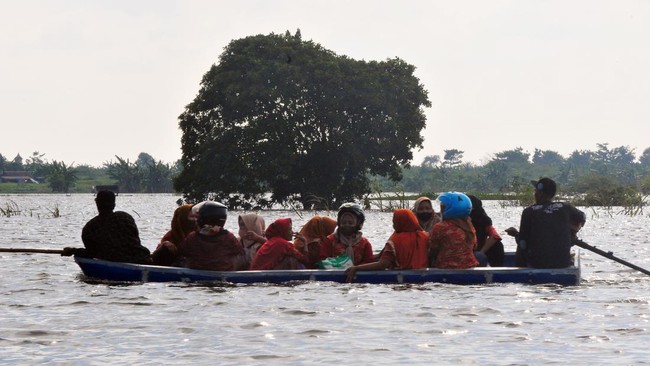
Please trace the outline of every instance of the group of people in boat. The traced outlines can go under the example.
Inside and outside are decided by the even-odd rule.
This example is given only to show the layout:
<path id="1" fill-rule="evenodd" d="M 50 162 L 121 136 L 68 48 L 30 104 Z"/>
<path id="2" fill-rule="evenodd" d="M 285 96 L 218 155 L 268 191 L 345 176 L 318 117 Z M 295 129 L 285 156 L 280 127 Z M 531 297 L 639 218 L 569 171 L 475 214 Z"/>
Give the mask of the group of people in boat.
<path id="1" fill-rule="evenodd" d="M 64 248 L 64 255 L 76 255 L 114 261 L 184 267 L 195 269 L 222 271 L 249 270 L 280 270 L 320 268 L 325 263 L 349 263 L 345 267 L 348 280 L 352 281 L 358 271 L 390 269 L 416 269 L 427 268 L 464 269 L 479 266 L 503 266 L 504 248 L 500 237 L 478 198 L 458 192 L 446 192 L 439 195 L 440 212 L 435 212 L 431 198 L 418 197 L 412 209 L 394 209 L 392 220 L 394 231 L 379 254 L 374 254 L 372 244 L 363 234 L 362 230 L 366 217 L 362 207 L 355 203 L 346 203 L 340 206 L 336 219 L 324 216 L 314 216 L 296 233 L 291 217 L 280 218 L 266 226 L 263 217 L 254 212 L 238 215 L 238 236 L 225 228 L 228 212 L 227 207 L 219 202 L 207 201 L 195 205 L 185 204 L 175 209 L 169 230 L 152 253 L 141 244 L 135 220 L 127 213 L 115 210 L 115 193 L 108 191 L 99 191 L 95 200 L 99 215 L 89 221 L 82 230 L 82 239 L 85 248 Z M 522 212 L 520 230 L 511 227 L 505 231 L 516 238 L 517 246 L 517 266 L 528 266 L 540 268 L 561 268 L 571 265 L 570 249 L 578 231 L 586 222 L 584 213 L 568 204 L 553 201 L 556 191 L 556 183 L 547 177 L 531 182 L 535 188 L 535 203 Z M 345 256 L 345 261 L 335 261 Z"/>

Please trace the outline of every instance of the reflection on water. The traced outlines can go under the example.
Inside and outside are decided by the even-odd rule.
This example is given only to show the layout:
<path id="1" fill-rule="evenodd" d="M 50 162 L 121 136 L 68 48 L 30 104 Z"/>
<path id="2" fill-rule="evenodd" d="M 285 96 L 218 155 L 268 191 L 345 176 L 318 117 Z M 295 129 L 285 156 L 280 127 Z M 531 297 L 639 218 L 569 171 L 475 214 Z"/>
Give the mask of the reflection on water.
<path id="1" fill-rule="evenodd" d="M 68 363 L 77 364 L 157 364 L 328 363 L 439 364 L 647 364 L 650 359 L 647 347 L 650 316 L 650 277 L 590 252 L 582 251 L 583 285 L 572 287 L 499 284 L 484 286 L 461 286 L 442 284 L 408 285 L 373 285 L 322 283 L 298 283 L 284 286 L 165 283 L 125 284 L 88 282 L 70 258 L 44 254 L 0 253 L 0 319 L 0 358 L 4 364 Z M 0 195 L 0 206 L 10 199 L 30 215 L 0 217 L 2 247 L 57 248 L 80 245 L 81 226 L 96 214 L 92 195 Z M 648 216 L 625 217 L 588 210 L 589 220 L 581 235 L 585 241 L 642 267 L 650 268 Z M 119 195 L 117 208 L 133 214 L 145 245 L 153 249 L 169 225 L 178 197 L 171 195 Z M 377 251 L 391 233 L 391 214 L 370 212 L 364 230 Z M 486 202 L 486 208 L 499 230 L 518 225 L 520 209 L 502 208 L 495 202 Z M 300 226 L 311 216 L 299 217 L 293 212 L 262 212 L 268 224 L 280 216 L 289 216 Z M 59 205 L 60 218 L 47 217 L 48 209 Z M 230 217 L 227 228 L 236 231 L 236 211 Z M 514 244 L 506 238 L 506 246 L 512 249 Z"/>

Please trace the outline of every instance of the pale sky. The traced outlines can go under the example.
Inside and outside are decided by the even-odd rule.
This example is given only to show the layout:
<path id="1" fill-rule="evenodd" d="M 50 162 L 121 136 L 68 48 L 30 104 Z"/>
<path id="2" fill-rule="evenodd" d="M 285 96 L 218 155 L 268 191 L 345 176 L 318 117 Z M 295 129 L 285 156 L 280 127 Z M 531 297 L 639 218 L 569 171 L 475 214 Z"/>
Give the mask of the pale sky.
<path id="1" fill-rule="evenodd" d="M 156 0 L 146 1 L 0 0 L 0 153 L 10 160 L 19 152 L 24 159 L 36 151 L 46 154 L 45 159 L 98 166 L 118 156 L 135 161 L 139 152 L 147 152 L 156 159 L 171 163 L 181 157 L 178 117 L 198 93 L 200 80 L 230 41 L 252 35 L 301 31 L 303 40 L 311 40 L 336 53 L 357 59 L 376 60 L 398 57 L 417 67 L 416 75 L 428 91 L 432 107 L 425 110 L 427 121 L 423 150 L 414 151 L 414 164 L 419 164 L 426 155 L 443 155 L 445 149 L 462 149 L 466 160 L 481 164 L 498 152 L 519 147 L 532 153 L 534 148 L 555 150 L 566 156 L 576 149 L 595 150 L 597 143 L 610 143 L 610 147 L 629 146 L 639 156 L 650 144 L 650 1 L 572 1 L 568 0 L 456 1 L 194 1 Z"/>

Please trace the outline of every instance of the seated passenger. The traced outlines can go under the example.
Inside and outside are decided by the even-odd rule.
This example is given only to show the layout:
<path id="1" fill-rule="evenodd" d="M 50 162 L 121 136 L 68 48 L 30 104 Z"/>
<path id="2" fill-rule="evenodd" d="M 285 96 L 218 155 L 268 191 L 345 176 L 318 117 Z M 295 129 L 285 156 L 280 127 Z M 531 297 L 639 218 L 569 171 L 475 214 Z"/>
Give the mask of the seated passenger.
<path id="1" fill-rule="evenodd" d="M 198 213 L 198 231 L 191 232 L 179 245 L 179 254 L 185 261 L 184 266 L 188 268 L 205 270 L 226 271 L 241 270 L 246 268 L 245 253 L 242 245 L 233 234 L 224 228 L 227 217 L 227 207 L 217 202 L 208 201 L 203 203 Z"/>
<path id="2" fill-rule="evenodd" d="M 424 197 L 424 196 L 417 199 L 414 204 L 413 210 L 418 220 L 420 226 L 425 232 L 430 233 L 433 227 L 433 225 L 441 221 L 441 218 L 439 214 L 435 212 L 431 201 L 428 197 Z"/>
<path id="3" fill-rule="evenodd" d="M 520 232 L 513 228 L 505 230 L 508 234 L 516 237 L 517 245 L 517 265 L 538 268 L 562 268 L 570 266 L 572 262 L 570 250 L 576 239 L 577 230 L 586 222 L 585 213 L 566 203 L 553 201 L 557 187 L 555 182 L 549 178 L 542 178 L 537 181 L 530 181 L 535 188 L 534 193 L 535 203 L 524 210 L 521 215 Z"/>
<path id="4" fill-rule="evenodd" d="M 457 192 L 447 192 L 442 194 L 438 198 L 440 204 L 443 220 L 439 223 L 435 224 L 429 237 L 430 248 L 434 256 L 432 267 L 450 269 L 462 269 L 476 267 L 479 263 L 475 257 L 474 252 L 477 244 L 475 231 L 469 218 L 472 206 L 469 198 L 465 194 Z"/>
<path id="5" fill-rule="evenodd" d="M 246 260 L 249 265 L 252 263 L 256 253 L 266 240 L 264 236 L 265 224 L 263 217 L 257 214 L 251 213 L 238 216 L 239 233 L 238 231 L 240 241 L 244 248 L 246 255 Z"/>
<path id="6" fill-rule="evenodd" d="M 141 245 L 138 228 L 132 216 L 125 212 L 119 211 L 114 212 L 116 195 L 112 191 L 104 190 L 97 193 L 95 200 L 98 215 L 90 220 L 82 229 L 82 240 L 85 248 L 64 248 L 63 255 L 76 255 L 84 257 L 95 258 L 111 261 L 145 264 L 152 264 L 150 252 L 146 247 Z"/>
<path id="7" fill-rule="evenodd" d="M 361 271 L 382 270 L 387 268 L 396 269 L 419 269 L 428 267 L 428 239 L 429 235 L 421 228 L 416 216 L 411 210 L 403 209 L 394 210 L 393 219 L 393 227 L 395 231 L 388 240 L 378 261 L 376 262 L 351 267 L 346 270 L 346 274 L 348 278 L 348 282 L 352 282 L 357 271 Z"/>
<path id="8" fill-rule="evenodd" d="M 318 248 L 315 244 L 307 247 L 311 249 L 311 255 L 298 251 L 290 241 L 293 235 L 291 218 L 280 218 L 275 221 L 266 229 L 265 234 L 267 239 L 259 249 L 250 267 L 250 270 L 287 270 L 300 268 L 299 263 L 305 265 L 313 263 L 318 254 Z"/>
<path id="9" fill-rule="evenodd" d="M 347 253 L 354 265 L 356 265 L 374 262 L 372 247 L 369 241 L 363 235 L 361 231 L 365 218 L 365 215 L 361 206 L 355 203 L 345 203 L 339 209 L 337 217 L 337 228 L 335 232 L 327 236 L 320 244 L 320 253 L 319 260 L 323 260 L 332 257 L 337 257 Z"/>
<path id="10" fill-rule="evenodd" d="M 184 204 L 175 209 L 171 223 L 171 229 L 162 237 L 160 242 L 155 250 L 152 254 L 152 259 L 154 264 L 164 266 L 172 266 L 181 265 L 178 261 L 178 246 L 189 234 L 197 229 L 196 221 L 196 217 L 192 212 L 192 204 Z"/>
<path id="11" fill-rule="evenodd" d="M 477 249 L 485 259 L 491 267 L 499 267 L 503 266 L 504 258 L 504 247 L 500 236 L 492 225 L 492 221 L 485 211 L 482 205 L 482 201 L 477 196 L 469 195 L 472 205 L 472 210 L 470 214 L 471 221 L 476 233 L 477 241 Z"/>
<path id="12" fill-rule="evenodd" d="M 294 241 L 294 245 L 297 249 L 302 251 L 306 250 L 306 245 L 313 242 L 319 243 L 325 239 L 329 235 L 333 233 L 337 225 L 336 220 L 323 216 L 314 216 L 306 223 L 303 226 L 299 232 L 301 236 L 296 237 Z"/>

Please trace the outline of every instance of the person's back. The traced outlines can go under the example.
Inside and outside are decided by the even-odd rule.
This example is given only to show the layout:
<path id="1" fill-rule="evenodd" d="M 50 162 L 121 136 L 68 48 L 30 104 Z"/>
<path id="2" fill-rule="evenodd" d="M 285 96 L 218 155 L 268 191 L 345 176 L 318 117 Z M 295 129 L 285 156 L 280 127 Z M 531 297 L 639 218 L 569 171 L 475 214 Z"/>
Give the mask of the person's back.
<path id="1" fill-rule="evenodd" d="M 380 257 L 390 263 L 390 266 L 397 269 L 419 269 L 428 267 L 429 242 L 428 244 L 429 234 L 422 229 L 414 212 L 406 209 L 399 209 L 394 211 L 393 216 L 393 227 L 395 231 L 388 240 L 386 245 Z"/>
<path id="2" fill-rule="evenodd" d="M 474 267 L 479 264 L 474 255 L 474 251 L 476 247 L 476 234 L 469 218 L 471 210 L 471 200 L 465 195 L 458 192 L 447 192 L 437 196 L 440 202 L 443 221 L 434 225 L 429 239 L 430 249 L 435 258 L 432 262 L 432 267 L 450 269 L 462 269 Z"/>
<path id="3" fill-rule="evenodd" d="M 231 232 L 222 228 L 219 232 L 214 235 L 206 235 L 200 231 L 190 233 L 184 240 L 179 247 L 179 253 L 184 259 L 184 266 L 188 268 L 195 269 L 222 271 L 231 271 L 245 269 L 239 265 L 245 262 L 243 246 Z"/>
<path id="4" fill-rule="evenodd" d="M 136 263 L 151 263 L 150 251 L 141 244 L 137 226 L 132 216 L 125 212 L 112 212 L 115 205 L 115 196 L 113 192 L 107 191 L 102 191 L 97 194 L 96 202 L 99 214 L 87 223 L 82 230 L 82 240 L 86 249 L 77 255 L 113 261 Z"/>
<path id="5" fill-rule="evenodd" d="M 569 218 L 574 208 L 566 203 L 556 202 L 549 202 L 533 205 L 525 209 L 522 214 L 519 239 L 525 246 L 526 257 L 528 266 L 536 268 L 563 268 L 571 265 L 570 249 L 572 245 Z"/>
<path id="6" fill-rule="evenodd" d="M 520 230 L 518 234 L 518 251 L 523 251 L 527 265 L 536 268 L 563 268 L 571 265 L 570 249 L 572 245 L 572 234 L 570 224 L 572 215 L 584 215 L 581 211 L 566 203 L 552 201 L 556 191 L 556 185 L 554 181 L 548 178 L 543 178 L 538 181 L 531 182 L 535 187 L 535 204 L 526 208 L 523 212 L 521 218 Z"/>
<path id="7" fill-rule="evenodd" d="M 202 205 L 198 212 L 198 217 L 197 221 L 199 229 L 189 234 L 179 245 L 179 254 L 184 262 L 186 268 L 221 271 L 244 270 L 246 265 L 244 248 L 237 238 L 230 232 L 223 228 L 227 218 L 227 209 L 225 205 L 216 202 L 206 201 Z"/>

